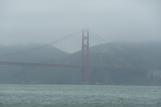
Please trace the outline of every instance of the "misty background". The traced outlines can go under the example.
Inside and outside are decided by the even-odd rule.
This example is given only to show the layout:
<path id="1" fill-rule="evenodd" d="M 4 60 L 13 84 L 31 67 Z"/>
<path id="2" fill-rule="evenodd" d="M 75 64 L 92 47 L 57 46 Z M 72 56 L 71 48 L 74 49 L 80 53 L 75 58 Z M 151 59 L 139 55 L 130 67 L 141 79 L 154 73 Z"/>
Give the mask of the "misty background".
<path id="1" fill-rule="evenodd" d="M 161 23 L 161 4 L 160 0 L 99 0 L 13 0 L 0 0 L 0 43 L 3 45 L 24 44 L 39 43 L 37 44 L 44 43 L 49 43 L 60 38 L 65 35 L 75 32 L 80 31 L 87 28 L 103 37 L 107 42 L 112 41 L 156 41 L 161 40 L 161 29 L 160 31 Z M 77 41 L 71 39 L 72 42 L 68 42 L 69 46 L 64 45 L 60 44 L 57 46 L 68 51 L 77 48 L 78 39 Z"/>
<path id="2" fill-rule="evenodd" d="M 91 59 L 92 83 L 114 84 L 153 85 L 161 85 L 161 28 L 161 0 L 84 0 L 0 0 L 0 61 L 19 62 L 52 63 L 77 65 L 81 65 L 81 33 L 82 29 L 89 29 L 90 35 L 91 54 L 90 55 Z M 0 83 L 68 83 L 81 83 L 80 69 L 71 69 L 48 67 L 20 66 L 0 65 Z M 54 42 L 67 35 L 72 36 L 72 37 L 55 44 Z"/>

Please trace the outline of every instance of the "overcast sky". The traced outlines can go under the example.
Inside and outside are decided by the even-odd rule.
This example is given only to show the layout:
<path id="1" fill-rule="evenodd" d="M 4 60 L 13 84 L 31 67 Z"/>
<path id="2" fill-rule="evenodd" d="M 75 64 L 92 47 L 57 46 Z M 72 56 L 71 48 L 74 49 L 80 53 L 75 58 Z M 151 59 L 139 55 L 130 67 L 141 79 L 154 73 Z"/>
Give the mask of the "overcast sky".
<path id="1" fill-rule="evenodd" d="M 100 38 L 104 38 L 104 41 L 125 41 L 123 40 L 129 41 L 134 40 L 132 41 L 149 40 L 161 40 L 161 4 L 160 0 L 0 0 L 0 44 L 14 44 L 43 43 L 47 43 L 55 40 L 61 38 L 61 37 L 72 33 L 76 35 L 81 36 L 78 32 L 85 28 L 90 29 L 91 35 L 98 35 L 103 36 Z M 79 43 L 77 39 L 71 39 L 69 43 L 74 44 Z M 95 42 L 98 42 L 98 39 L 96 38 Z"/>

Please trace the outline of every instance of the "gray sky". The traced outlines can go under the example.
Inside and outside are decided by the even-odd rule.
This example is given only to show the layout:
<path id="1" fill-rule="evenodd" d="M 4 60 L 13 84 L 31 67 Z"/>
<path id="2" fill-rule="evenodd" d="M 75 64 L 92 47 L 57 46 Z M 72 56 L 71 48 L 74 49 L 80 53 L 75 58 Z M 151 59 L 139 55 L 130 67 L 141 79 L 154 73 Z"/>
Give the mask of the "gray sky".
<path id="1" fill-rule="evenodd" d="M 133 41 L 148 40 L 161 40 L 161 4 L 160 0 L 0 0 L 0 44 L 13 44 L 44 43 L 48 43 L 68 34 L 77 32 L 84 28 L 89 28 L 92 34 L 98 34 L 102 36 L 106 41 L 115 41 L 124 40 L 128 41 L 135 40 Z M 72 45 L 78 43 L 78 40 L 74 39 L 69 40 L 69 42 L 64 42 L 65 46 L 61 45 L 60 47 L 66 47 L 70 48 L 77 45 Z M 98 42 L 98 39 L 93 41 Z"/>

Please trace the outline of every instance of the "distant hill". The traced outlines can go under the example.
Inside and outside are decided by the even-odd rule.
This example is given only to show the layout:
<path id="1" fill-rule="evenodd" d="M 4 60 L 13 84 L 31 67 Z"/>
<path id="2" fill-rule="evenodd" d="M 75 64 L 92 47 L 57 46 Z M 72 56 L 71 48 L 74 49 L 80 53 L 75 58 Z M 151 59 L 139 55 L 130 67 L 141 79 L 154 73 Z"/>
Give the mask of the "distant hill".
<path id="1" fill-rule="evenodd" d="M 52 46 L 40 45 L 26 45 L 18 46 L 20 45 L 16 45 L 14 46 L 0 46 L 0 59 L 6 61 L 13 61 L 34 62 L 51 62 L 49 61 L 53 62 L 53 61 L 55 62 L 61 59 L 62 58 L 66 57 L 69 54 L 56 48 Z"/>
<path id="2" fill-rule="evenodd" d="M 158 77 L 153 77 L 153 74 L 155 71 L 160 72 L 160 77 L 161 75 L 161 43 L 114 43 L 108 43 L 110 44 L 105 44 L 94 47 L 90 50 L 92 50 L 92 61 L 93 65 L 97 65 L 98 64 L 104 66 L 104 65 L 108 67 L 106 68 L 100 68 L 99 71 L 102 71 L 101 75 L 97 72 L 95 73 L 96 77 L 94 78 L 99 78 L 99 79 L 95 81 L 103 82 L 111 84 L 156 84 L 159 82 L 155 82 L 158 80 L 154 80 L 151 78 L 156 78 Z M 161 77 L 159 80 L 160 84 L 161 82 Z"/>
<path id="3" fill-rule="evenodd" d="M 0 61 L 22 62 L 49 63 L 58 63 L 60 59 L 61 59 L 68 56 L 68 53 L 66 53 L 52 46 L 38 45 L 27 45 L 25 46 L 0 46 Z M 50 83 L 51 80 L 48 79 L 51 77 L 52 79 L 55 78 L 50 76 L 50 75 L 54 75 L 56 77 L 58 76 L 54 74 L 53 70 L 56 70 L 52 68 L 37 67 L 27 66 L 14 66 L 0 65 L 0 83 Z M 49 70 L 49 74 L 48 72 Z M 53 72 L 50 72 L 51 71 Z M 46 81 L 48 82 L 45 82 Z"/>
<path id="4" fill-rule="evenodd" d="M 123 43 L 119 42 L 115 43 L 111 43 L 103 44 L 97 46 L 91 47 L 91 54 L 92 76 L 92 82 L 95 83 L 111 84 L 138 85 L 161 85 L 161 47 L 161 43 L 157 42 L 157 43 L 152 42 L 138 43 Z M 49 67 L 51 68 L 41 67 L 26 67 L 4 66 L 0 66 L 0 82 L 3 83 L 62 83 L 60 84 L 68 83 L 80 83 L 80 69 L 75 69 L 55 68 Z M 58 49 L 51 46 L 46 47 L 38 49 L 39 46 L 35 46 L 29 45 L 31 46 L 20 46 L 4 47 L 0 47 L 0 54 L 1 60 L 18 61 L 36 62 L 59 63 L 63 63 L 80 65 L 80 61 L 81 56 L 80 52 L 78 52 L 71 54 L 66 53 Z M 33 51 L 26 51 L 31 50 Z"/>
<path id="5" fill-rule="evenodd" d="M 130 84 L 141 85 L 139 84 L 150 85 L 161 84 L 161 47 L 161 43 L 157 42 L 157 43 L 152 42 L 136 43 L 128 43 L 123 42 L 117 43 L 119 42 L 115 43 L 110 43 L 98 45 L 91 48 L 91 62 L 93 74 L 92 79 L 94 83 L 115 84 Z M 73 54 L 66 59 L 69 63 L 76 64 L 76 63 L 80 64 L 80 58 L 81 54 L 82 53 L 78 52 Z"/>

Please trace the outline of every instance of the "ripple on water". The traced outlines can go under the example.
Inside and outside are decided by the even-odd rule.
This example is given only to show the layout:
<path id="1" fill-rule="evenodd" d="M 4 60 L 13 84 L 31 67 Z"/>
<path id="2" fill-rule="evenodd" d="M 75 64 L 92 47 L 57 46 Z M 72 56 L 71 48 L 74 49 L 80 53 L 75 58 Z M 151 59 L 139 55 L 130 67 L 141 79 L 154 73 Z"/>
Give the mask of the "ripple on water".
<path id="1" fill-rule="evenodd" d="M 85 85 L 87 86 L 79 85 L 0 85 L 0 107 L 31 107 L 48 107 L 52 106 L 57 107 L 57 106 L 64 107 L 80 107 L 78 106 L 87 107 L 161 107 L 161 87 L 154 87 L 124 86 L 100 86 L 102 85 L 91 86 Z"/>

